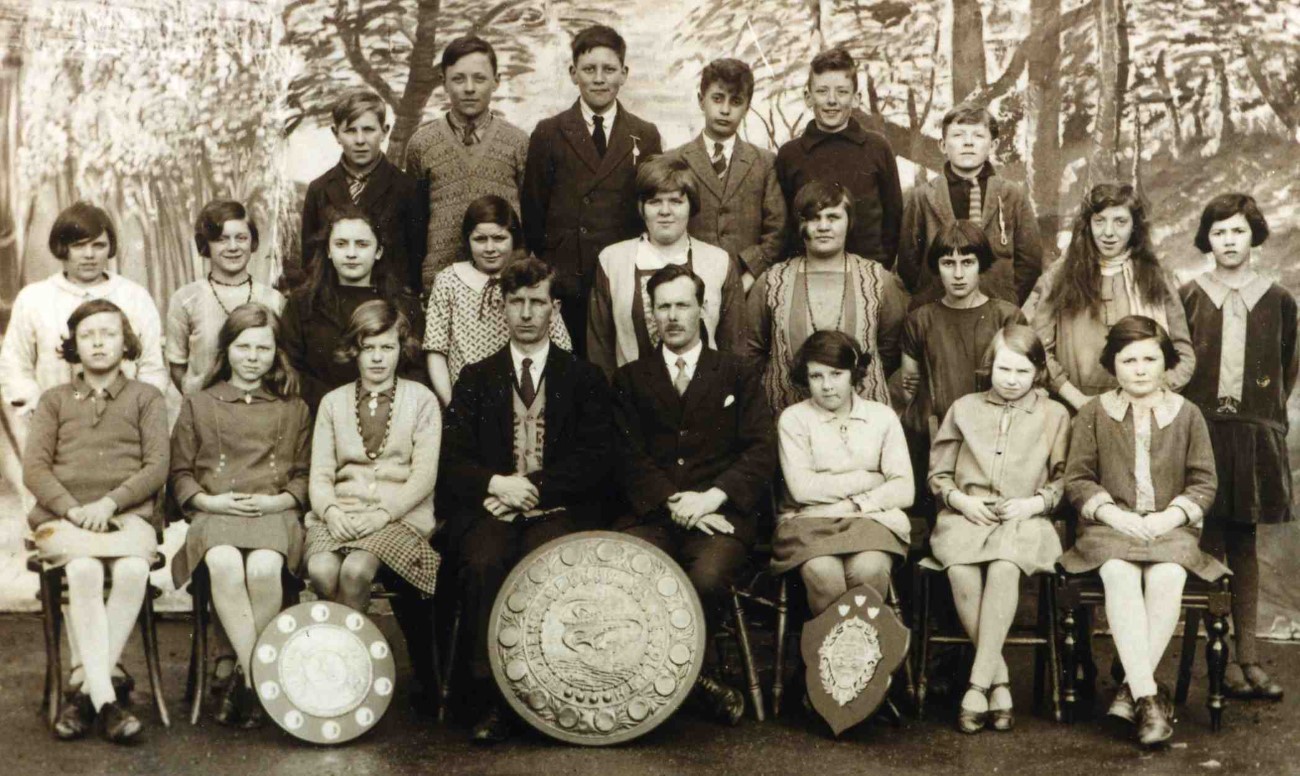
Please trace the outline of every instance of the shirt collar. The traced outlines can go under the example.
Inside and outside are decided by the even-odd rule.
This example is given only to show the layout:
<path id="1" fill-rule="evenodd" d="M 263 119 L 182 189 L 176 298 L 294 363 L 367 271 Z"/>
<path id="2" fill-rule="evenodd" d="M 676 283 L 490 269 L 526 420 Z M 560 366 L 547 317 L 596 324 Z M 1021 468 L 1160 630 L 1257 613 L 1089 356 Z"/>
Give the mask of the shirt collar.
<path id="1" fill-rule="evenodd" d="M 78 372 L 73 381 L 74 394 L 77 399 L 83 399 L 88 398 L 92 395 L 93 390 L 85 380 L 84 373 Z M 126 385 L 128 379 L 120 370 L 116 378 L 105 390 L 106 393 L 110 399 L 114 399 L 119 395 Z"/>
<path id="2" fill-rule="evenodd" d="M 1182 396 L 1162 388 L 1162 395 L 1152 406 L 1153 416 L 1158 426 L 1163 429 L 1172 423 L 1180 410 L 1185 400 Z M 1122 422 L 1129 409 L 1131 403 L 1121 389 L 1116 388 L 1103 394 L 1098 397 L 1103 410 L 1116 422 Z"/>
<path id="3" fill-rule="evenodd" d="M 716 141 L 711 138 L 705 133 L 701 133 L 701 137 L 704 145 L 707 157 L 712 159 L 714 151 L 714 147 L 715 143 L 721 143 L 723 156 L 729 161 L 732 157 L 737 141 L 737 135 L 735 134 L 724 140 Z"/>
<path id="4" fill-rule="evenodd" d="M 526 354 L 519 350 L 513 341 L 510 344 L 510 352 L 514 369 L 517 375 L 522 373 L 523 367 L 523 361 L 526 357 L 532 360 L 531 366 L 540 374 L 544 370 L 549 353 L 550 343 L 549 338 L 543 345 L 541 349 L 534 353 L 530 354 Z"/>
<path id="5" fill-rule="evenodd" d="M 357 180 L 366 181 L 375 171 L 380 165 L 385 157 L 381 152 L 376 158 L 368 167 L 362 170 L 353 170 L 341 156 L 339 165 L 347 178 Z"/>
<path id="6" fill-rule="evenodd" d="M 447 111 L 446 116 L 449 123 L 458 133 L 463 135 L 464 131 L 468 126 L 476 137 L 481 140 L 483 131 L 492 123 L 493 115 L 490 109 L 483 112 L 477 119 L 470 122 L 464 121 L 452 111 Z"/>
<path id="7" fill-rule="evenodd" d="M 687 369 L 692 372 L 697 364 L 703 349 L 703 340 L 701 339 L 689 350 L 680 354 L 675 353 L 666 346 L 661 346 L 660 350 L 665 363 L 669 370 L 670 374 L 675 374 L 677 358 L 685 359 Z"/>
<path id="8" fill-rule="evenodd" d="M 604 111 L 599 114 L 604 119 L 603 126 L 607 136 L 612 132 L 612 128 L 618 111 L 618 101 L 614 99 Z M 578 102 L 583 119 L 589 130 L 594 131 L 594 124 L 593 117 L 597 114 L 580 98 Z"/>
<path id="9" fill-rule="evenodd" d="M 1216 308 L 1222 308 L 1224 303 L 1232 292 L 1238 292 L 1246 305 L 1248 311 L 1252 311 L 1254 307 L 1271 286 L 1271 281 L 1258 275 L 1252 280 L 1240 288 L 1233 288 L 1224 283 L 1210 272 L 1206 272 L 1196 278 L 1195 282 L 1199 285 L 1209 298 Z"/>
<path id="10" fill-rule="evenodd" d="M 467 285 L 476 290 L 481 290 L 487 286 L 488 282 L 496 277 L 488 275 L 475 266 L 472 259 L 457 262 L 451 265 L 453 273 Z"/>
<path id="11" fill-rule="evenodd" d="M 102 298 L 108 295 L 120 282 L 119 276 L 112 272 L 106 270 L 105 274 L 107 279 L 103 282 L 90 287 L 78 285 L 70 280 L 60 271 L 51 276 L 50 282 L 63 291 L 84 299 Z"/>
<path id="12" fill-rule="evenodd" d="M 1031 414 L 1038 409 L 1040 395 L 1045 398 L 1046 392 L 1040 388 L 1033 388 L 1016 400 L 1009 402 L 1002 398 L 995 390 L 991 389 L 984 393 L 984 400 L 990 404 L 1020 410 Z"/>
<path id="13" fill-rule="evenodd" d="M 854 393 L 851 397 L 851 405 L 847 418 L 866 422 L 870 420 L 869 408 L 866 400 Z M 825 423 L 843 419 L 839 415 L 820 406 L 810 398 L 807 403 L 819 421 Z"/>
<path id="14" fill-rule="evenodd" d="M 207 393 L 220 401 L 231 403 L 241 401 L 252 404 L 252 400 L 265 401 L 275 401 L 276 397 L 266 388 L 264 383 L 252 391 L 245 391 L 236 387 L 228 381 L 223 380 L 207 389 Z"/>
<path id="15" fill-rule="evenodd" d="M 839 131 L 829 133 L 822 130 L 817 124 L 815 119 L 809 121 L 803 136 L 806 147 L 811 147 L 826 139 L 840 137 L 859 145 L 865 144 L 867 138 L 866 131 L 855 116 L 851 116 L 847 125 Z"/>
<path id="16" fill-rule="evenodd" d="M 950 163 L 945 162 L 943 167 L 945 176 L 949 183 L 955 183 L 963 181 L 969 181 L 970 179 L 960 175 L 954 171 Z M 986 161 L 975 177 L 980 180 L 984 180 L 994 175 L 995 171 L 991 163 Z"/>

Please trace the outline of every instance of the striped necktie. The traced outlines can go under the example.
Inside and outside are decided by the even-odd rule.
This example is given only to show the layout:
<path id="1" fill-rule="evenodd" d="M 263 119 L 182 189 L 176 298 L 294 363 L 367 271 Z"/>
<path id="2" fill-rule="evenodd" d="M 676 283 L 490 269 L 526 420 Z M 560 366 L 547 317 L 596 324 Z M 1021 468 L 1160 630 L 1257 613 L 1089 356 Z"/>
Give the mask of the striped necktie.
<path id="1" fill-rule="evenodd" d="M 679 395 L 683 395 L 689 386 L 690 378 L 687 371 L 687 362 L 683 357 L 677 357 L 675 364 L 677 370 L 677 374 L 673 382 L 673 386 Z"/>
<path id="2" fill-rule="evenodd" d="M 982 223 L 982 193 L 979 178 L 970 180 L 970 190 L 968 219 L 977 224 Z"/>
<path id="3" fill-rule="evenodd" d="M 360 198 L 365 188 L 367 182 L 366 178 L 348 176 L 348 184 L 350 196 L 354 204 L 359 204 Z"/>
<path id="4" fill-rule="evenodd" d="M 720 180 L 725 178 L 727 173 L 728 165 L 723 146 L 721 142 L 715 142 L 713 155 L 711 159 L 712 167 Z"/>

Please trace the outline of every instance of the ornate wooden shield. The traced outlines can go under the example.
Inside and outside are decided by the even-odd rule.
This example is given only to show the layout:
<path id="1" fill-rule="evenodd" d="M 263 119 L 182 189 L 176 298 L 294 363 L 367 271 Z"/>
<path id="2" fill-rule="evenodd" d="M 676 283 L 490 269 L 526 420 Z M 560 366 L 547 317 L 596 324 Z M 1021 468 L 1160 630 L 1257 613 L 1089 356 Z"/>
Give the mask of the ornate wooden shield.
<path id="1" fill-rule="evenodd" d="M 817 617 L 805 624 L 802 632 L 801 647 L 806 669 L 806 683 L 813 706 L 837 735 L 871 715 L 884 699 L 894 673 L 906 658 L 910 637 L 909 631 L 872 588 L 864 585 L 848 591 Z"/>
<path id="2" fill-rule="evenodd" d="M 526 722 L 545 734 L 566 742 L 595 746 L 625 742 L 649 732 L 671 715 L 693 688 L 702 664 L 705 635 L 702 607 L 687 574 L 663 552 L 640 539 L 613 532 L 584 532 L 557 539 L 533 551 L 511 571 L 494 604 L 488 632 L 489 656 L 495 678 L 507 701 Z"/>
<path id="3" fill-rule="evenodd" d="M 254 687 L 268 715 L 282 728 L 295 737 L 318 744 L 339 744 L 355 738 L 372 728 L 386 712 L 395 688 L 395 667 L 389 644 L 376 626 L 363 614 L 343 605 L 323 600 L 298 604 L 277 615 L 259 637 L 252 662 Z"/>

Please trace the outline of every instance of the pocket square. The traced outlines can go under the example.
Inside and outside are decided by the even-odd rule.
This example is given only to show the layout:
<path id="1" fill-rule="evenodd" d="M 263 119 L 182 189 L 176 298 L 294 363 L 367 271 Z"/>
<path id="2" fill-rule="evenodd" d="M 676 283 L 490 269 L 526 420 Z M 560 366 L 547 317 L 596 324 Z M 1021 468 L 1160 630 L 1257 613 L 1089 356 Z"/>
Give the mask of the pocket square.
<path id="1" fill-rule="evenodd" d="M 723 405 L 724 408 L 731 406 L 735 401 L 734 395 L 728 394 L 725 399 Z"/>

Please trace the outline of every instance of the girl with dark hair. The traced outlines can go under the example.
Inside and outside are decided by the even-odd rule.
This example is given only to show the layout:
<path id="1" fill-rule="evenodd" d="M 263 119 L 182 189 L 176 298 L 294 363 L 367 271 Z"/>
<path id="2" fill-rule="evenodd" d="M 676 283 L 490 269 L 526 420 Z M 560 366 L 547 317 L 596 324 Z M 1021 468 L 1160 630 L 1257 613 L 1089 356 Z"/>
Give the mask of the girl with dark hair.
<path id="1" fill-rule="evenodd" d="M 356 308 L 367 301 L 392 300 L 417 332 L 423 330 L 424 320 L 419 300 L 405 291 L 397 274 L 385 259 L 381 235 L 370 216 L 356 208 L 346 207 L 329 212 L 327 228 L 317 244 L 322 255 L 312 264 L 312 273 L 307 285 L 293 292 L 286 304 L 282 318 L 282 344 L 291 364 L 300 376 L 302 397 L 314 412 L 323 396 L 333 389 L 356 380 L 359 372 L 354 361 L 337 361 L 334 357 L 335 348 Z M 406 363 L 403 376 L 422 382 L 428 379 L 420 364 Z"/>
<path id="2" fill-rule="evenodd" d="M 805 340 L 818 330 L 846 332 L 870 358 L 864 377 L 855 385 L 863 398 L 888 404 L 887 377 L 900 366 L 899 340 L 909 300 L 899 280 L 876 261 L 846 252 L 846 241 L 856 217 L 850 191 L 838 183 L 815 180 L 801 188 L 792 203 L 805 249 L 804 254 L 772 266 L 755 282 L 747 297 L 746 335 L 741 343 L 740 354 L 761 375 L 773 412 L 777 414 L 808 396 L 791 378 L 795 356 Z"/>
<path id="3" fill-rule="evenodd" d="M 1153 676 L 1179 620 L 1183 587 L 1189 571 L 1210 582 L 1229 572 L 1225 566 L 1198 548 L 1204 513 L 1214 502 L 1216 486 L 1215 459 L 1206 423 L 1196 406 L 1166 387 L 1166 370 L 1177 367 L 1180 356 L 1161 324 L 1144 316 L 1128 316 L 1114 323 L 1106 337 L 1100 363 L 1119 385 L 1085 404 L 1074 420 L 1065 478 L 1066 496 L 1079 514 L 1079 537 L 1059 563 L 1070 574 L 1098 571 L 1105 588 L 1105 610 L 1125 678 L 1107 713 L 1136 724 L 1139 741 L 1148 746 L 1162 743 L 1172 736 L 1171 701 Z"/>
<path id="4" fill-rule="evenodd" d="M 1292 478 L 1287 445 L 1288 417 L 1286 408 L 1300 369 L 1297 342 L 1297 306 L 1292 293 L 1256 273 L 1251 264 L 1252 251 L 1268 238 L 1268 226 L 1252 196 L 1226 193 L 1210 201 L 1205 208 L 1195 240 L 1196 248 L 1214 255 L 1215 268 L 1182 288 L 1182 300 L 1195 346 L 1198 367 L 1184 393 L 1197 404 L 1206 417 L 1215 454 L 1219 485 L 1214 505 L 1207 515 L 1206 548 L 1226 559 L 1233 572 L 1232 616 L 1236 650 L 1225 679 L 1227 695 L 1234 698 L 1279 700 L 1284 689 L 1259 666 L 1256 642 L 1259 575 L 1255 526 L 1291 521 Z"/>
<path id="5" fill-rule="evenodd" d="M 780 574 L 799 567 L 813 614 L 820 613 L 849 589 L 867 583 L 885 598 L 894 558 L 905 558 L 910 538 L 910 522 L 902 510 L 912 505 L 914 494 L 913 474 L 901 424 L 889 406 L 858 396 L 858 385 L 870 367 L 871 355 L 861 352 L 853 338 L 839 331 L 813 332 L 801 346 L 790 374 L 797 385 L 811 396 L 783 410 L 778 423 L 778 439 L 784 491 L 773 540 L 772 571 Z"/>
<path id="6" fill-rule="evenodd" d="M 236 307 L 249 303 L 261 304 L 278 313 L 284 307 L 284 298 L 279 292 L 253 279 L 247 267 L 259 246 L 257 225 L 241 203 L 227 200 L 215 200 L 205 205 L 196 219 L 194 237 L 198 254 L 208 260 L 209 270 L 207 276 L 181 287 L 172 295 L 167 312 L 165 353 L 172 382 L 183 395 L 197 393 L 220 359 L 217 347 L 218 334 L 227 318 Z"/>
<path id="7" fill-rule="evenodd" d="M 258 635 L 283 606 L 282 573 L 298 569 L 302 559 L 303 533 L 299 522 L 307 504 L 307 479 L 310 462 L 311 420 L 307 406 L 296 394 L 297 377 L 278 343 L 279 323 L 273 311 L 259 303 L 247 303 L 233 309 L 218 332 L 215 354 L 217 359 L 202 390 L 185 396 L 172 438 L 170 487 L 176 503 L 189 525 L 183 549 L 173 558 L 172 579 L 179 589 L 202 563 L 207 565 L 214 607 L 233 648 L 238 665 L 219 702 L 215 718 L 222 724 L 258 727 L 263 719 L 262 707 L 252 688 L 251 657 Z"/>
<path id="8" fill-rule="evenodd" d="M 157 388 L 126 377 L 121 367 L 128 350 L 137 345 L 124 313 L 110 301 L 99 299 L 79 304 L 65 324 L 71 335 L 63 353 L 68 363 L 82 366 L 74 381 L 54 386 L 41 395 L 32 418 L 23 458 L 23 483 L 37 500 L 28 517 L 40 562 L 47 567 L 64 567 L 68 590 L 67 618 L 84 679 L 58 717 L 54 729 L 58 739 L 81 738 L 96 719 L 102 737 L 119 744 L 135 739 L 143 725 L 118 701 L 111 674 L 134 627 L 147 587 L 150 560 L 156 552 L 161 520 L 155 509 L 155 496 L 165 483 L 168 463 L 166 402 Z M 104 601 L 106 569 L 111 575 L 111 590 Z"/>
<path id="9" fill-rule="evenodd" d="M 356 307 L 337 349 L 338 357 L 350 359 L 357 367 L 360 378 L 330 392 L 321 402 L 314 431 L 309 492 L 312 511 L 307 514 L 306 570 L 315 594 L 365 612 L 375 576 L 384 567 L 427 596 L 433 593 L 440 559 L 429 543 L 434 527 L 433 497 L 437 474 L 441 431 L 440 402 L 426 386 L 397 377 L 411 333 L 410 323 L 401 311 L 388 300 L 374 300 Z"/>
<path id="10" fill-rule="evenodd" d="M 1153 251 L 1146 208 L 1131 185 L 1099 184 L 1088 193 L 1074 221 L 1072 237 L 1064 257 L 1043 275 L 1036 290 L 1025 306 L 1025 313 L 1047 350 L 1050 389 L 1077 412 L 1090 397 L 1115 388 L 1115 378 L 1098 365 L 1109 327 L 1127 315 L 1142 315 L 1157 321 L 1167 330 L 1180 357 L 1179 365 L 1167 372 L 1168 388 L 1180 391 L 1193 374 L 1195 359 L 1184 312 L 1172 277 L 1163 270 Z"/>
<path id="11" fill-rule="evenodd" d="M 466 210 L 461 227 L 461 238 L 468 261 L 460 261 L 441 269 L 433 281 L 428 302 L 426 327 L 423 332 L 429 377 L 435 392 L 444 406 L 450 402 L 452 389 L 464 367 L 492 355 L 505 346 L 509 339 L 500 280 L 501 271 L 524 252 L 523 237 L 518 216 L 506 200 L 498 196 L 490 195 L 474 200 Z M 565 351 L 572 351 L 572 340 L 560 316 L 553 316 L 550 325 L 550 340 Z"/>
<path id="12" fill-rule="evenodd" d="M 1030 326 L 1011 324 L 997 331 L 985 353 L 983 368 L 989 375 L 990 390 L 961 397 L 952 404 L 932 441 L 928 484 L 942 506 L 930 538 L 932 557 L 923 564 L 947 570 L 958 615 L 976 650 L 968 687 L 957 717 L 958 730 L 971 735 L 988 726 L 1003 732 L 1014 728 L 1009 672 L 1001 651 L 1017 610 L 1021 575 L 1052 573 L 1063 548 L 1049 519 L 1062 496 L 1070 426 L 1070 413 L 1038 387 L 1047 372 L 1045 350 Z"/>

